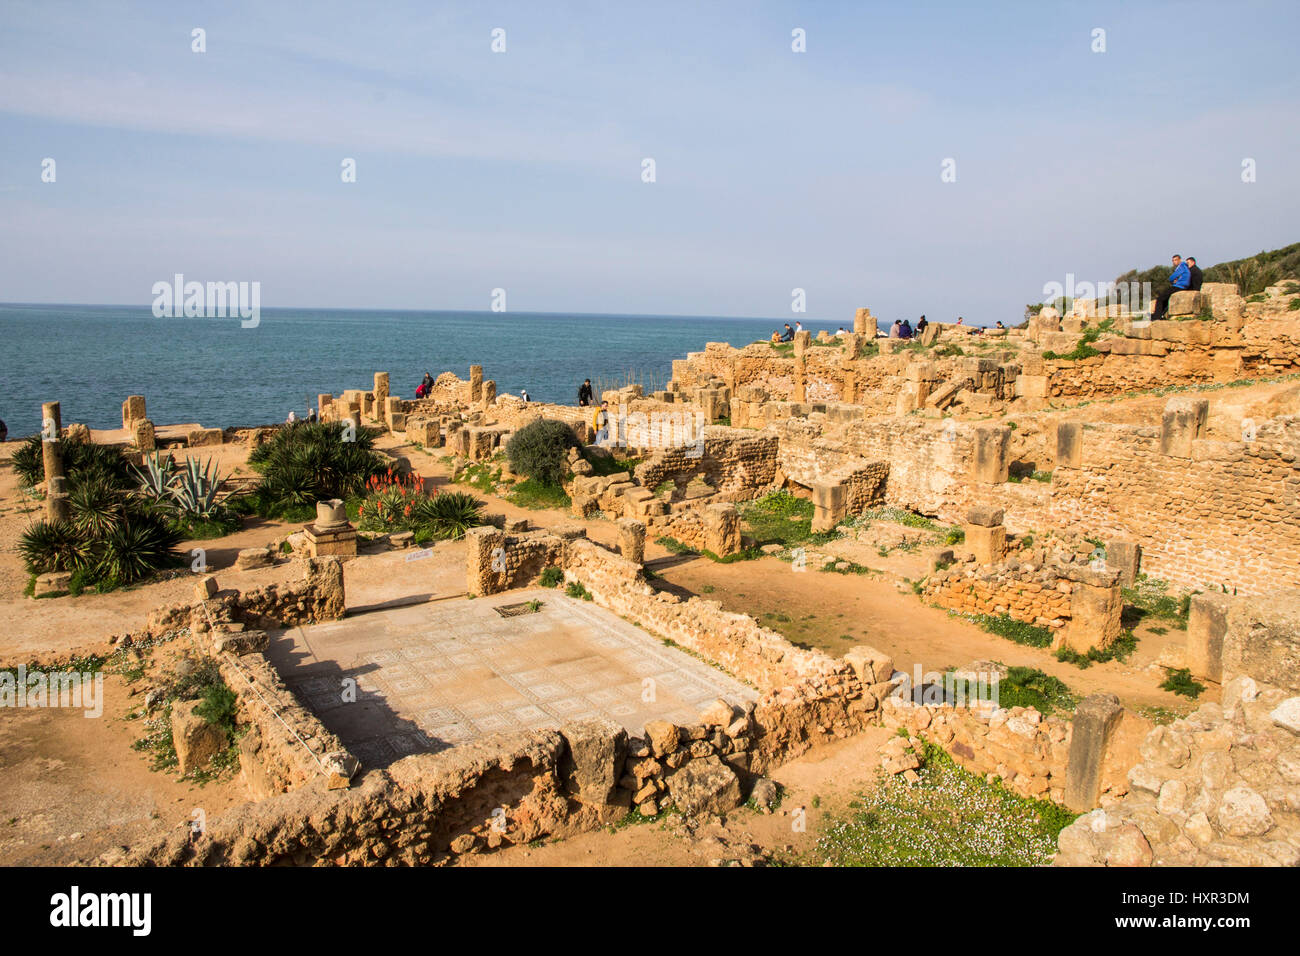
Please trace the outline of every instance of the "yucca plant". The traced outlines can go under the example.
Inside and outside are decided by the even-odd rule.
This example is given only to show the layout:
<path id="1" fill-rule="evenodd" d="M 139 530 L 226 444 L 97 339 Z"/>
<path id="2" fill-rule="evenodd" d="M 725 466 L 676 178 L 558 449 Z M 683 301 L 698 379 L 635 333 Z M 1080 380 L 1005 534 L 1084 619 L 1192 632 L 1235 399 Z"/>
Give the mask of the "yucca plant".
<path id="1" fill-rule="evenodd" d="M 182 513 L 203 518 L 211 517 L 217 509 L 216 496 L 222 484 L 222 480 L 213 461 L 201 462 L 196 458 L 186 458 L 185 467 L 178 474 L 170 491 L 178 508 Z"/>
<path id="2" fill-rule="evenodd" d="M 250 453 L 249 464 L 264 475 L 264 481 L 255 497 L 255 506 L 260 513 L 270 516 L 313 506 L 319 499 L 346 498 L 363 493 L 367 479 L 381 471 L 384 463 L 372 450 L 378 431 L 368 428 L 357 429 L 354 441 L 344 441 L 344 423 L 315 423 L 294 423 L 279 429 L 271 439 Z"/>
<path id="3" fill-rule="evenodd" d="M 183 537 L 174 525 L 158 514 L 139 509 L 128 509 L 122 520 L 113 526 L 106 536 L 94 542 L 93 553 L 86 559 L 95 580 L 118 585 L 128 584 L 167 568 L 182 564 L 181 555 L 174 550 Z"/>
<path id="4" fill-rule="evenodd" d="M 91 539 L 105 536 L 123 517 L 125 500 L 123 493 L 101 478 L 85 480 L 73 486 L 69 494 L 72 525 L 85 538 Z"/>
<path id="5" fill-rule="evenodd" d="M 156 501 L 170 500 L 172 492 L 172 486 L 177 474 L 175 463 L 170 454 L 165 456 L 156 451 L 143 458 L 141 468 L 131 467 L 132 473 L 139 483 L 142 494 Z"/>
<path id="6" fill-rule="evenodd" d="M 470 494 L 461 492 L 442 492 L 420 502 L 417 507 L 417 523 L 428 527 L 436 537 L 458 540 L 464 536 L 468 529 L 481 524 L 481 514 L 482 502 Z"/>
<path id="7" fill-rule="evenodd" d="M 18 550 L 28 571 L 36 574 L 73 570 L 81 565 L 86 553 L 85 541 L 71 521 L 60 520 L 54 521 L 41 520 L 32 524 L 19 535 Z"/>
<path id="8" fill-rule="evenodd" d="M 12 454 L 11 459 L 21 486 L 31 488 L 44 480 L 44 472 L 42 443 L 39 435 L 32 435 L 23 439 L 18 449 Z"/>

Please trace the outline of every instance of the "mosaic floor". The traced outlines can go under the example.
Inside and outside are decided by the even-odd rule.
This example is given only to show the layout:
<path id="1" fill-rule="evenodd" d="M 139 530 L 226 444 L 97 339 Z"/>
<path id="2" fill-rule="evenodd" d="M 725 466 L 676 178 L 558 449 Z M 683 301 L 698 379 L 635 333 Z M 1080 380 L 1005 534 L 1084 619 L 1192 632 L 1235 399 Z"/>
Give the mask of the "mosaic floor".
<path id="1" fill-rule="evenodd" d="M 368 766 L 382 766 L 410 753 L 441 750 L 496 732 L 556 728 L 568 721 L 593 716 L 611 717 L 639 736 L 646 722 L 658 718 L 687 724 L 718 696 L 736 703 L 756 698 L 755 692 L 717 669 L 672 648 L 603 609 L 552 591 L 538 590 L 472 600 L 459 599 L 369 613 L 351 619 L 287 631 L 273 639 L 270 654 L 289 686 Z M 495 605 L 517 604 L 533 598 L 543 601 L 541 611 L 502 618 Z M 355 681 L 355 701 L 345 701 L 351 681 Z"/>

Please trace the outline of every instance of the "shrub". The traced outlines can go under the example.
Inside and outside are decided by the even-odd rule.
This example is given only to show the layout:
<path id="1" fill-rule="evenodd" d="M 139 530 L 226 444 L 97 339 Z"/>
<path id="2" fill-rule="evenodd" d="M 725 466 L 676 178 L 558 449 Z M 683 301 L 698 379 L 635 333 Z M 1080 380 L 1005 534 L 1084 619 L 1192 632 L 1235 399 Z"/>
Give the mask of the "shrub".
<path id="1" fill-rule="evenodd" d="M 481 514 L 482 502 L 470 494 L 459 492 L 443 492 L 425 500 L 418 510 L 422 519 L 429 527 L 436 537 L 460 540 L 470 528 L 481 524 Z"/>
<path id="2" fill-rule="evenodd" d="M 146 577 L 160 570 L 183 563 L 181 556 L 174 549 L 181 539 L 181 534 L 175 526 L 160 515 L 139 509 L 128 509 L 121 520 L 103 538 L 92 541 L 87 565 L 97 581 L 118 584 L 128 584 Z"/>
<path id="3" fill-rule="evenodd" d="M 353 441 L 344 441 L 346 424 L 342 423 L 298 422 L 279 429 L 271 439 L 250 453 L 248 463 L 265 477 L 250 499 L 252 509 L 264 517 L 297 517 L 308 513 L 319 500 L 354 497 L 363 493 L 368 479 L 383 471 L 384 461 L 372 451 L 377 430 L 364 427 L 356 430 Z"/>
<path id="4" fill-rule="evenodd" d="M 525 426 L 513 435 L 507 444 L 506 451 L 511 470 L 546 485 L 560 486 L 568 472 L 567 454 L 569 449 L 578 445 L 578 441 L 571 427 L 563 422 L 545 419 L 539 419 Z"/>
<path id="5" fill-rule="evenodd" d="M 115 488 L 122 489 L 131 487 L 133 483 L 129 463 L 116 448 L 94 444 L 64 436 L 60 443 L 65 475 L 70 486 L 91 480 L 101 479 Z M 11 458 L 21 486 L 31 487 L 44 481 L 43 447 L 40 434 L 26 437 Z"/>
<path id="6" fill-rule="evenodd" d="M 594 598 L 581 582 L 577 581 L 573 581 L 568 584 L 565 591 L 566 595 L 572 598 L 579 598 L 586 601 L 590 601 Z"/>
<path id="7" fill-rule="evenodd" d="M 62 520 L 52 521 L 42 520 L 34 523 L 20 534 L 18 548 L 27 570 L 34 574 L 74 570 L 82 563 L 84 545 L 81 537 L 72 522 Z"/>
<path id="8" fill-rule="evenodd" d="M 564 577 L 563 571 L 557 567 L 551 566 L 544 569 L 540 575 L 539 582 L 543 587 L 553 588 L 557 586 L 563 581 Z"/>
<path id="9" fill-rule="evenodd" d="M 481 501 L 470 494 L 459 492 L 442 492 L 431 497 L 424 494 L 420 487 L 418 478 L 396 476 L 391 471 L 383 476 L 372 476 L 366 484 L 371 493 L 358 507 L 358 523 L 361 530 L 390 532 L 411 531 L 421 540 L 462 538 L 468 529 L 481 523 Z"/>
<path id="10" fill-rule="evenodd" d="M 1188 668 L 1170 670 L 1165 680 L 1159 687 L 1173 693 L 1195 699 L 1206 689 L 1204 685 L 1194 680 Z"/>
<path id="11" fill-rule="evenodd" d="M 125 510 L 125 496 L 101 478 L 80 483 L 73 487 L 69 494 L 69 501 L 72 524 L 80 535 L 88 539 L 104 537 L 112 527 L 121 521 Z"/>

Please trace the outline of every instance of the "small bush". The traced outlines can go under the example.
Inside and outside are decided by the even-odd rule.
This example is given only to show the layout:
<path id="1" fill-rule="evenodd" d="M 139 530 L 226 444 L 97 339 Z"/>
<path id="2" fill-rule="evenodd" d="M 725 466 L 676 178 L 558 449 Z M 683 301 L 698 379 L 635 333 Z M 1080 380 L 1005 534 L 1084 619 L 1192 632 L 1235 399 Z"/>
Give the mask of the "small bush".
<path id="1" fill-rule="evenodd" d="M 576 436 L 570 426 L 561 421 L 540 419 L 525 426 L 513 435 L 507 444 L 506 453 L 511 469 L 516 473 L 535 480 L 543 485 L 560 486 L 568 473 L 567 451 L 579 444 Z"/>
<path id="2" fill-rule="evenodd" d="M 1006 615 L 975 615 L 972 620 L 984 630 L 1023 645 L 1042 648 L 1050 645 L 1052 638 L 1052 630 L 1016 620 Z"/>
<path id="3" fill-rule="evenodd" d="M 1206 689 L 1204 685 L 1194 680 L 1189 669 L 1184 668 L 1171 670 L 1160 688 L 1179 695 L 1194 699 L 1198 697 Z"/>
<path id="4" fill-rule="evenodd" d="M 539 582 L 543 587 L 553 588 L 557 586 L 563 581 L 564 577 L 563 571 L 557 567 L 552 566 L 544 569 L 540 575 Z"/>
<path id="5" fill-rule="evenodd" d="M 568 584 L 565 591 L 566 595 L 573 598 L 589 601 L 593 599 L 592 595 L 580 581 L 573 581 Z"/>

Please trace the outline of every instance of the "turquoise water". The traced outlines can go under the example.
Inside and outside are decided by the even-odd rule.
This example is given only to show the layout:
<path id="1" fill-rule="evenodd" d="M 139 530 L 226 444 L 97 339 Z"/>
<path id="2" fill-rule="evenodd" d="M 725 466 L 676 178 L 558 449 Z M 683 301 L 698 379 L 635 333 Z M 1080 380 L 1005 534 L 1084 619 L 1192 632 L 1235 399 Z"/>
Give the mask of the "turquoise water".
<path id="1" fill-rule="evenodd" d="M 196 422 L 213 428 L 282 422 L 292 408 L 302 415 L 319 392 L 338 394 L 345 388 L 370 388 L 375 371 L 389 371 L 393 394 L 411 398 L 424 372 L 452 371 L 467 379 L 469 364 L 483 364 L 485 378 L 496 379 L 498 391 L 516 394 L 525 387 L 534 401 L 575 403 L 578 384 L 589 376 L 595 383 L 624 384 L 630 370 L 638 381 L 661 387 L 671 374 L 671 361 L 716 340 L 739 346 L 767 337 L 787 319 L 505 313 L 263 309 L 258 327 L 244 329 L 237 318 L 154 318 L 150 306 L 0 305 L 0 414 L 12 437 L 38 431 L 42 401 L 61 400 L 63 422 L 83 422 L 95 428 L 120 428 L 120 403 L 130 394 L 145 394 L 150 418 L 158 424 Z M 836 324 L 804 321 L 813 333 Z"/>

